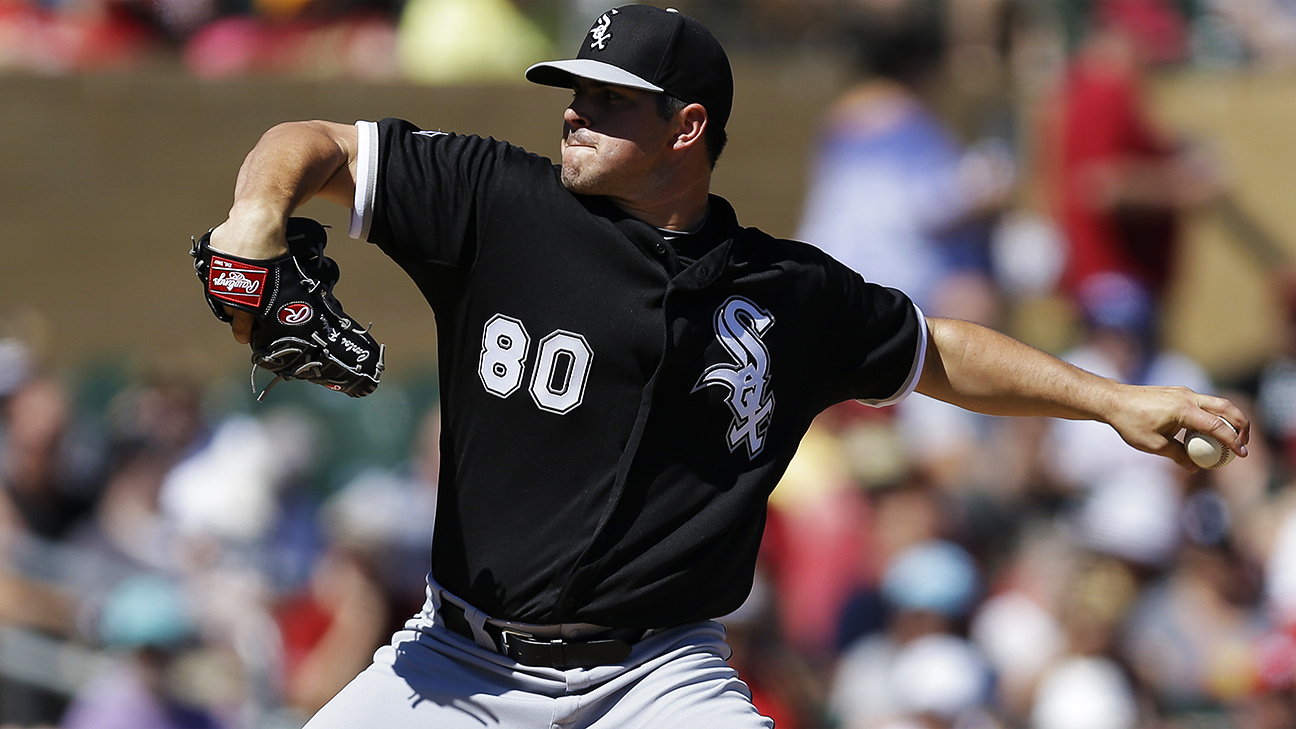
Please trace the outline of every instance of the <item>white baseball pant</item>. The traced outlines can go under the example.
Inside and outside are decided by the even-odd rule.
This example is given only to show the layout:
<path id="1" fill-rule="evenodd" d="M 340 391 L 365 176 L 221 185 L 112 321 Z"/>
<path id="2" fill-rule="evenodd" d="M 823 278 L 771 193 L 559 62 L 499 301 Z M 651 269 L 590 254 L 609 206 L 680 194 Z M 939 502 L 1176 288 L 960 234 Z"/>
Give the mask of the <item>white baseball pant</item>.
<path id="1" fill-rule="evenodd" d="M 487 728 L 528 729 L 773 729 L 773 720 L 760 715 L 751 702 L 751 692 L 725 660 L 729 654 L 722 625 L 711 620 L 655 633 L 636 644 L 625 664 L 563 670 L 521 665 L 445 628 L 425 611 L 376 652 L 373 664 L 354 679 L 311 719 L 304 729 L 483 729 Z"/>

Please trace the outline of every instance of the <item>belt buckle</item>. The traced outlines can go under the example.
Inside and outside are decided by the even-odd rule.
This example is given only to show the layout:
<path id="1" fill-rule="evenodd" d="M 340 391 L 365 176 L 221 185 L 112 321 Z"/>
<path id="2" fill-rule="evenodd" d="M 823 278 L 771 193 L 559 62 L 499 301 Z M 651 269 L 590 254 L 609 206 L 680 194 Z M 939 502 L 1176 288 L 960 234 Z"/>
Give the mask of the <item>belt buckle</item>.
<path id="1" fill-rule="evenodd" d="M 547 639 L 533 634 L 504 627 L 500 627 L 500 643 L 503 654 L 509 655 L 511 650 L 523 650 L 523 647 L 533 649 L 559 649 L 568 642 L 561 638 Z M 520 645 L 510 645 L 510 637 L 517 638 Z"/>
<path id="2" fill-rule="evenodd" d="M 507 655 L 509 648 L 509 642 L 510 636 L 530 641 L 537 642 L 541 641 L 535 635 L 501 626 L 500 631 L 500 641 L 501 647 Z"/>
<path id="3" fill-rule="evenodd" d="M 505 628 L 500 628 L 500 643 L 501 653 L 524 665 L 558 668 L 566 668 L 565 641 L 561 639 L 545 639 L 529 633 Z"/>
<path id="4" fill-rule="evenodd" d="M 628 642 L 618 639 L 605 639 L 583 640 L 545 639 L 533 634 L 501 627 L 499 641 L 501 653 L 524 665 L 565 669 L 615 663 L 625 660 L 630 655 L 632 648 Z"/>

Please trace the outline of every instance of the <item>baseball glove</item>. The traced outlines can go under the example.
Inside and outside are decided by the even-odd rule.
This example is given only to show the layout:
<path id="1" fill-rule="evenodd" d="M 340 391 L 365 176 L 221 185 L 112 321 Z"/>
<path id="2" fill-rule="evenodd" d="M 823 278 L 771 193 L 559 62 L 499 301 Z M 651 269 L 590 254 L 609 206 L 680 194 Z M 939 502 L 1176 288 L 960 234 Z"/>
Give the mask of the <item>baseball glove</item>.
<path id="1" fill-rule="evenodd" d="M 277 375 L 257 396 L 259 402 L 277 382 L 287 379 L 305 379 L 356 398 L 367 395 L 377 387 L 384 368 L 384 347 L 369 334 L 369 327 L 361 328 L 344 311 L 331 291 L 339 278 L 339 267 L 322 252 L 328 239 L 323 225 L 310 218 L 290 218 L 286 230 L 289 252 L 276 258 L 264 260 L 245 259 L 210 248 L 210 231 L 193 241 L 191 253 L 198 278 L 203 282 L 206 301 L 217 318 L 227 323 L 233 319 L 224 307 L 249 312 L 254 320 L 251 340 L 253 392 L 257 366 Z"/>

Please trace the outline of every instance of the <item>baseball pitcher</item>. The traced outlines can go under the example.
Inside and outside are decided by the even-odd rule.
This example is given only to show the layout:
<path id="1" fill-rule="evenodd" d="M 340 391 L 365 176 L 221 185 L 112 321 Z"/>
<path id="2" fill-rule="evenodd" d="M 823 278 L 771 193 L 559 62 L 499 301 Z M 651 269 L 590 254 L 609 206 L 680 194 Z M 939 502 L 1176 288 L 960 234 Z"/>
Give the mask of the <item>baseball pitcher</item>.
<path id="1" fill-rule="evenodd" d="M 1188 427 L 1210 433 L 1244 455 L 1249 422 L 1233 403 L 1180 388 L 1138 388 L 1098 378 L 990 330 L 962 322 L 926 318 L 904 293 L 869 283 L 814 247 L 741 226 L 731 205 L 708 191 L 732 106 L 733 80 L 725 51 L 703 25 L 677 12 L 627 4 L 597 17 L 574 59 L 537 64 L 525 72 L 530 81 L 569 90 L 558 162 L 494 139 L 419 128 L 402 120 L 282 123 L 265 133 L 241 167 L 229 217 L 201 240 L 194 251 L 208 299 L 258 361 L 285 378 L 311 379 L 358 396 L 377 385 L 382 351 L 330 296 L 337 267 L 322 259 L 322 230 L 289 216 L 307 198 L 323 197 L 351 208 L 350 236 L 373 244 L 412 277 L 435 314 L 442 396 L 442 471 L 426 606 L 308 725 L 312 729 L 395 727 L 558 729 L 653 727 L 769 728 L 733 669 L 717 618 L 737 608 L 749 593 L 769 495 L 817 413 L 848 399 L 884 406 L 918 392 L 985 413 L 1095 419 L 1108 423 L 1131 445 L 1194 468 L 1176 434 Z"/>

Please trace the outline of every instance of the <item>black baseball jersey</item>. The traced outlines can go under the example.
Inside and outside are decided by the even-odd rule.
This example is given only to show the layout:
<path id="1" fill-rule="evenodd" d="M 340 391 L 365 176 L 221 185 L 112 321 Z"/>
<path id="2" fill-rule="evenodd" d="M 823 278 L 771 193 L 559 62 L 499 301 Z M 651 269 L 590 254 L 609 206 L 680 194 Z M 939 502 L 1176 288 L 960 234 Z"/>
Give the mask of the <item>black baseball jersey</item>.
<path id="1" fill-rule="evenodd" d="M 768 498 L 814 417 L 825 408 L 849 398 L 884 404 L 910 392 L 917 378 L 927 338 L 922 315 L 903 293 L 871 284 L 814 247 L 740 227 L 729 203 L 713 195 L 702 230 L 674 242 L 604 199 L 569 193 L 552 161 L 494 139 L 421 131 L 404 121 L 360 122 L 361 155 L 353 233 L 374 242 L 411 276 L 435 312 L 442 399 L 442 471 L 433 549 L 433 576 L 440 585 L 495 617 L 533 623 L 584 622 L 617 627 L 660 627 L 719 616 L 739 607 L 750 589 Z"/>

